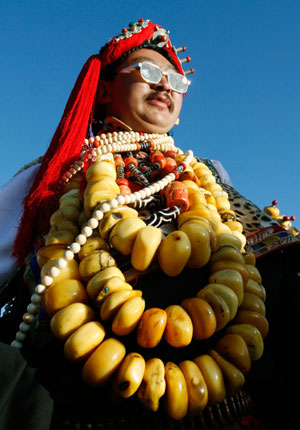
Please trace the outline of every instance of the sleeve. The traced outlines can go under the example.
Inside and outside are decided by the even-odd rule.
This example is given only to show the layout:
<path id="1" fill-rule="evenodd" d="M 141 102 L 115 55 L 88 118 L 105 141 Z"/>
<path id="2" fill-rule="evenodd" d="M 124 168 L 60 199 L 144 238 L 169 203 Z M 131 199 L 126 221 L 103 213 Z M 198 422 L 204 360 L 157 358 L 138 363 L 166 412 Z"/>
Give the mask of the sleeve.
<path id="1" fill-rule="evenodd" d="M 221 181 L 221 183 L 225 184 L 230 185 L 232 186 L 232 182 L 228 173 L 225 169 L 220 161 L 216 160 L 211 160 L 211 161 L 219 176 Z"/>
<path id="2" fill-rule="evenodd" d="M 25 170 L 21 173 L 14 177 L 8 182 L 0 188 L 0 284 L 6 281 L 13 273 L 16 268 L 16 261 L 11 256 L 13 245 L 17 232 L 19 221 L 22 215 L 23 208 L 22 203 L 33 181 L 35 175 L 40 165 L 38 164 Z"/>

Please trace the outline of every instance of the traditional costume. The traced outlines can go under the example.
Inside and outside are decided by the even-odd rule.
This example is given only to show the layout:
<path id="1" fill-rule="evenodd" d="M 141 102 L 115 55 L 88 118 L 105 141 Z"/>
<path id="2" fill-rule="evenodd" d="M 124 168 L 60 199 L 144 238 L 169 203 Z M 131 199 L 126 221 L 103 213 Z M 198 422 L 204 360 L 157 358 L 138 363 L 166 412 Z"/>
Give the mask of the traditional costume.
<path id="1" fill-rule="evenodd" d="M 147 20 L 132 23 L 87 61 L 78 78 L 48 150 L 42 160 L 17 175 L 2 191 L 12 202 L 7 204 L 11 226 L 1 222 L 7 233 L 1 249 L 2 280 L 6 281 L 1 288 L 1 306 L 6 305 L 1 321 L 3 369 L 7 369 L 1 404 L 3 412 L 0 421 L 5 428 L 21 428 L 84 429 L 122 429 L 159 428 L 163 429 L 250 428 L 271 428 L 283 418 L 288 422 L 289 406 L 282 398 L 289 387 L 290 377 L 285 378 L 286 361 L 297 367 L 292 350 L 286 360 L 287 350 L 294 340 L 292 327 L 296 325 L 296 313 L 291 310 L 299 295 L 299 264 L 296 253 L 299 248 L 299 238 L 240 195 L 233 188 L 228 175 L 219 162 L 195 157 L 190 150 L 184 155 L 168 133 L 163 135 L 136 132 L 116 118 L 102 118 L 95 98 L 99 79 L 109 79 L 119 64 L 133 51 L 144 48 L 157 50 L 173 64 L 180 75 L 187 76 L 182 67 L 190 58 L 180 60 L 178 56 L 185 48 L 174 49 L 169 38 L 169 32 Z M 23 212 L 14 205 L 25 194 L 23 214 L 16 239 L 13 234 L 16 218 Z M 24 415 L 11 413 L 17 402 L 24 403 Z M 9 248 L 14 240 L 14 259 L 7 258 Z M 278 336 L 282 347 L 277 349 Z"/>

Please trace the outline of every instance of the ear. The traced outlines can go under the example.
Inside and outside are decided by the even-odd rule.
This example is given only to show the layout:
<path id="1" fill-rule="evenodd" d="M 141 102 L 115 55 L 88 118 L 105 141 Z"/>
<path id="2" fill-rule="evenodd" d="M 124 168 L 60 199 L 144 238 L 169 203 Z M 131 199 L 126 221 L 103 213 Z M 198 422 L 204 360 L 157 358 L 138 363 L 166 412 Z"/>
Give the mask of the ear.
<path id="1" fill-rule="evenodd" d="M 109 89 L 109 82 L 104 80 L 99 80 L 97 92 L 97 100 L 99 104 L 106 104 L 111 102 L 112 100 Z"/>

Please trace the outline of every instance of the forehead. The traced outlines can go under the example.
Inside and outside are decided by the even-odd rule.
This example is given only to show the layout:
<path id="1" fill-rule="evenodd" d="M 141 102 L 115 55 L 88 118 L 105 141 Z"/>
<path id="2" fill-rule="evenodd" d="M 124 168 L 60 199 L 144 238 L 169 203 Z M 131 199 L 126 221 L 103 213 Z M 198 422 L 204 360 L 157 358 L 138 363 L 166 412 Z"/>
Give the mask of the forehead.
<path id="1" fill-rule="evenodd" d="M 172 70 L 177 71 L 176 67 L 166 59 L 163 55 L 158 52 L 151 49 L 143 48 L 142 48 L 130 54 L 122 63 L 120 68 L 123 68 L 131 65 L 138 62 L 142 62 L 147 61 L 155 64 L 159 66 L 165 70 Z"/>

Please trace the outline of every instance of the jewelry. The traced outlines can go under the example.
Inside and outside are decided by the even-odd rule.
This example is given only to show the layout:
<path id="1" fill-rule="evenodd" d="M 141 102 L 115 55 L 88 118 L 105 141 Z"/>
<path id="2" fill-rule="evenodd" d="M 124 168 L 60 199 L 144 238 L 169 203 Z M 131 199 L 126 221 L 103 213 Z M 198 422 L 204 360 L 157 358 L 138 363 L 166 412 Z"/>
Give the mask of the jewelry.
<path id="1" fill-rule="evenodd" d="M 137 164 L 130 155 L 139 151 L 151 151 L 152 155 L 157 151 L 176 154 L 177 163 L 175 169 L 158 180 L 136 191 L 124 195 L 120 194 L 99 204 L 93 211 L 91 216 L 61 258 L 57 259 L 47 273 L 43 274 L 41 281 L 35 288 L 35 292 L 32 297 L 15 338 L 11 345 L 17 348 L 21 348 L 31 324 L 39 311 L 43 296 L 48 288 L 53 284 L 60 273 L 75 257 L 80 251 L 106 214 L 113 209 L 126 205 L 135 205 L 162 191 L 177 179 L 193 182 L 195 187 L 201 188 L 206 196 L 207 207 L 212 211 L 208 213 L 201 203 L 194 202 L 189 211 L 181 212 L 177 207 L 170 215 L 186 217 L 195 211 L 204 215 L 210 215 L 220 220 L 220 224 L 226 227 L 230 232 L 230 228 L 226 226 L 226 222 L 230 222 L 232 215 L 226 207 L 228 202 L 227 196 L 220 186 L 216 184 L 208 168 L 202 163 L 195 163 L 192 150 L 185 153 L 175 147 L 172 137 L 166 135 L 146 134 L 131 132 L 114 133 L 102 134 L 98 137 L 85 140 L 80 159 L 71 166 L 63 176 L 61 186 L 68 183 L 79 171 L 93 163 L 106 157 L 112 161 L 119 158 L 122 153 L 129 155 L 129 159 L 124 161 L 124 166 L 128 166 L 130 170 L 137 169 L 136 176 L 139 176 Z M 260 276 L 254 265 L 249 271 L 249 277 Z M 119 174 L 119 179 L 123 179 L 123 171 L 119 168 L 121 164 L 120 158 L 115 168 Z M 262 341 L 258 340 L 260 351 L 255 351 L 255 360 L 262 354 Z M 158 160 L 162 168 L 163 162 L 158 153 L 156 157 L 152 156 L 154 161 Z M 110 292 L 105 286 L 102 298 L 108 296 Z M 236 235 L 239 239 L 243 236 L 241 232 L 237 230 Z M 168 210 L 164 210 L 162 216 L 168 215 Z M 207 336 L 211 336 L 215 332 L 214 328 Z M 223 224 L 218 211 L 222 214 Z M 227 209 L 229 218 L 225 215 Z M 142 317 L 144 308 L 139 316 Z M 199 172 L 198 178 L 195 172 Z M 262 336 L 256 332 L 256 336 Z M 237 224 L 237 229 L 241 228 Z M 205 299 L 205 295 L 200 296 Z M 134 165 L 131 169 L 130 164 Z"/>

